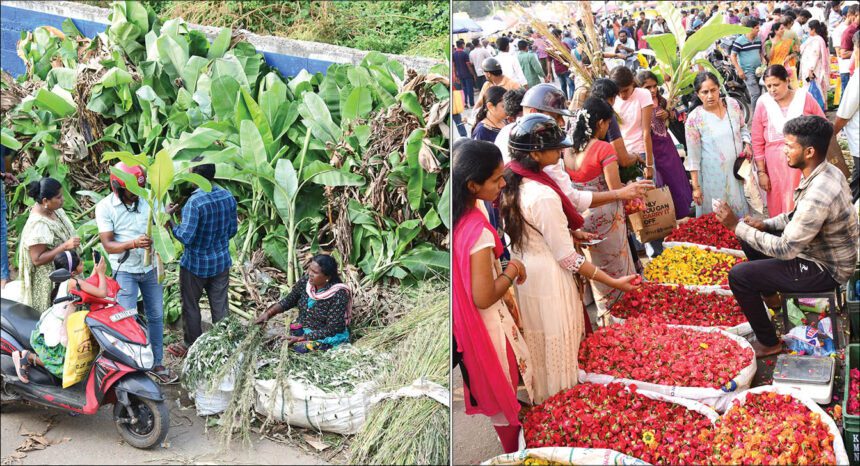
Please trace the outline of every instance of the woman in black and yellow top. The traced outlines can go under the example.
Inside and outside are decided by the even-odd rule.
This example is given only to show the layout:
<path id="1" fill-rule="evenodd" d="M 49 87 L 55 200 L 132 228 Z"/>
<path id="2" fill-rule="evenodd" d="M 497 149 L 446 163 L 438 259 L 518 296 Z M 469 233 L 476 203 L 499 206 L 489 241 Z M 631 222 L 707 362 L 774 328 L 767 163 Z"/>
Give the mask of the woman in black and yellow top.
<path id="1" fill-rule="evenodd" d="M 336 261 L 328 255 L 315 255 L 307 269 L 307 274 L 296 283 L 287 297 L 272 305 L 256 319 L 255 323 L 260 324 L 264 323 L 272 317 L 291 308 L 299 308 L 298 318 L 291 324 L 289 341 L 292 349 L 300 353 L 316 350 L 325 350 L 349 341 L 349 322 L 352 304 L 352 295 L 348 287 L 340 281 Z"/>

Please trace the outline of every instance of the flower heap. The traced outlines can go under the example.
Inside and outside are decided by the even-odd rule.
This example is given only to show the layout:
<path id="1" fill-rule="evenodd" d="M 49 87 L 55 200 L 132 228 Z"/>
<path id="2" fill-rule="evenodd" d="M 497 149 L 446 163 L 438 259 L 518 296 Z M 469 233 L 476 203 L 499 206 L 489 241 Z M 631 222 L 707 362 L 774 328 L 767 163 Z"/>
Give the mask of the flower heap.
<path id="1" fill-rule="evenodd" d="M 833 435 L 818 413 L 814 413 L 793 397 L 770 392 L 747 394 L 744 404 L 735 403 L 717 422 L 714 428 L 713 450 L 714 454 L 711 463 L 717 464 L 837 464 L 833 444 Z"/>
<path id="2" fill-rule="evenodd" d="M 855 368 L 850 370 L 849 375 L 850 378 L 849 383 L 849 391 L 847 403 L 847 415 L 856 415 L 860 414 L 860 369 Z"/>
<path id="3" fill-rule="evenodd" d="M 711 423 L 704 415 L 688 410 L 683 406 L 648 398 L 635 392 L 635 385 L 628 391 L 620 384 L 599 385 L 586 383 L 558 393 L 532 409 L 526 414 L 523 424 L 527 448 L 554 446 L 611 449 L 653 464 L 701 464 L 707 462 L 711 452 Z"/>
<path id="4" fill-rule="evenodd" d="M 684 285 L 728 285 L 728 271 L 736 264 L 745 260 L 731 255 L 712 251 L 703 250 L 693 246 L 675 246 L 667 249 L 659 256 L 650 261 L 645 268 L 645 278 L 651 281 L 662 283 L 670 283 Z"/>
<path id="5" fill-rule="evenodd" d="M 743 348 L 735 341 L 718 332 L 703 332 L 685 328 L 671 327 L 641 317 L 628 320 L 624 323 L 602 328 L 587 337 L 580 346 L 579 361 L 580 369 L 590 373 L 603 374 L 657 384 L 675 386 L 719 388 L 729 383 L 742 369 L 750 364 L 754 354 L 752 348 Z"/>
<path id="6" fill-rule="evenodd" d="M 739 241 L 734 233 L 721 224 L 714 213 L 710 213 L 678 225 L 665 239 L 667 241 L 686 242 L 722 248 L 740 250 L 741 246 Z"/>
<path id="7" fill-rule="evenodd" d="M 672 287 L 651 283 L 647 283 L 634 290 L 626 293 L 610 310 L 613 316 L 624 319 L 639 317 L 645 317 L 652 321 L 680 325 L 731 327 L 744 323 L 746 319 L 733 297 L 709 293 L 700 293 L 680 287 Z"/>

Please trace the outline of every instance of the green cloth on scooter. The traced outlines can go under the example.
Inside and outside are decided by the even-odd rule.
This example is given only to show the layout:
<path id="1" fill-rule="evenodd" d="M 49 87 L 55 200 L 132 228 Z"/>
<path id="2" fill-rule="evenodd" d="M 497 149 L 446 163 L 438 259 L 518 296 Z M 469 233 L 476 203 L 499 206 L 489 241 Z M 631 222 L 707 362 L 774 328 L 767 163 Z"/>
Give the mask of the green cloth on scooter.
<path id="1" fill-rule="evenodd" d="M 45 343 L 44 336 L 38 328 L 31 333 L 30 343 L 33 350 L 43 363 L 45 368 L 54 375 L 59 378 L 63 378 L 64 363 L 66 348 L 61 343 L 54 346 L 49 346 Z"/>

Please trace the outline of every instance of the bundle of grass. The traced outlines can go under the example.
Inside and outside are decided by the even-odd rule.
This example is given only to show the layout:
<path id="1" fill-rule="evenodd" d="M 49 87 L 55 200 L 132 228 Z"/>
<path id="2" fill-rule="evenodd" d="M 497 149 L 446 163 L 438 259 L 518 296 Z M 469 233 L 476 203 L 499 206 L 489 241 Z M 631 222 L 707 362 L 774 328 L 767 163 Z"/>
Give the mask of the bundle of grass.
<path id="1" fill-rule="evenodd" d="M 447 464 L 449 460 L 449 431 L 450 419 L 448 407 L 425 396 L 415 398 L 399 398 L 383 400 L 374 406 L 368 414 L 364 426 L 354 439 L 348 462 L 355 464 Z M 382 391 L 393 390 L 409 385 L 421 378 L 447 387 L 449 375 L 449 314 L 447 286 L 423 286 L 418 292 L 417 308 L 394 323 L 369 335 L 358 342 L 358 346 L 370 348 L 391 348 L 395 362 L 382 376 L 383 384 Z"/>

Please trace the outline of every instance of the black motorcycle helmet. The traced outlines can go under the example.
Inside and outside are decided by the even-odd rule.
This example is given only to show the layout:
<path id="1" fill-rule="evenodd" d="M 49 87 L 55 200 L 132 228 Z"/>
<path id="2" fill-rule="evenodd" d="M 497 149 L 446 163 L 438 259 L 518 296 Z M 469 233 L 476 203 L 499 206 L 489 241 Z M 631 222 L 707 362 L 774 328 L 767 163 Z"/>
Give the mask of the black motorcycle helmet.
<path id="1" fill-rule="evenodd" d="M 481 65 L 483 72 L 502 72 L 502 68 L 500 64 L 497 59 L 490 57 L 484 60 Z"/>
<path id="2" fill-rule="evenodd" d="M 560 114 L 566 116 L 572 116 L 572 113 L 566 109 L 566 98 L 562 91 L 553 85 L 546 83 L 541 83 L 529 89 L 524 96 L 521 105 L 525 107 L 533 108 L 542 111 Z"/>
<path id="3" fill-rule="evenodd" d="M 572 142 L 558 125 L 554 118 L 543 114 L 533 113 L 521 117 L 511 131 L 508 144 L 509 150 L 531 152 L 554 149 L 560 149 L 572 147 Z"/>

